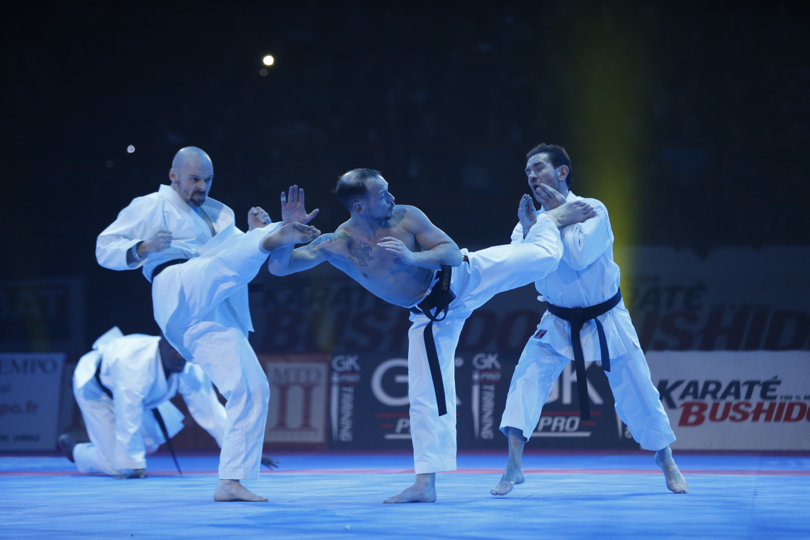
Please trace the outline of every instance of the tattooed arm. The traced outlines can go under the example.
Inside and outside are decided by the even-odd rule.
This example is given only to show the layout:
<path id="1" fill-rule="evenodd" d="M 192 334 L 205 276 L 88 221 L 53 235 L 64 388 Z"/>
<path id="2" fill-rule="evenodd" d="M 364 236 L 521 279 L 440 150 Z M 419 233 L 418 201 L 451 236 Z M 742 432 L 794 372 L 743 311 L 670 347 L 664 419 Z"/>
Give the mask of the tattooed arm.
<path id="1" fill-rule="evenodd" d="M 294 249 L 290 247 L 274 250 L 269 257 L 268 268 L 271 274 L 278 276 L 283 276 L 303 271 L 314 267 L 323 262 L 328 260 L 331 254 L 324 246 L 330 243 L 344 239 L 345 235 L 341 232 L 322 235 L 312 242 L 304 246 Z"/>

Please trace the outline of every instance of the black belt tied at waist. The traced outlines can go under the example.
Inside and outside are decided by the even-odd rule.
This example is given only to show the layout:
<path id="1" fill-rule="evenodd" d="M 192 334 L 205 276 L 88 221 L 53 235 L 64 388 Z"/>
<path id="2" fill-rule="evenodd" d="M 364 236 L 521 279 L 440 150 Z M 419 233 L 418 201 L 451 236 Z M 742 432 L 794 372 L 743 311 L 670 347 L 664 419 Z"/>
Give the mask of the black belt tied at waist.
<path id="1" fill-rule="evenodd" d="M 606 338 L 603 326 L 597 317 L 612 310 L 622 299 L 620 288 L 611 299 L 597 305 L 585 308 L 564 308 L 548 303 L 547 308 L 549 312 L 558 317 L 569 322 L 576 371 L 580 410 L 582 420 L 590 420 L 590 415 L 584 357 L 581 342 L 580 333 L 584 323 L 590 320 L 595 320 L 600 346 L 602 370 L 610 372 L 610 361 Z"/>
<path id="2" fill-rule="evenodd" d="M 170 439 L 166 425 L 157 407 L 152 409 L 153 415 L 165 439 L 166 443 L 178 471 L 182 476 L 182 472 L 179 466 L 173 446 Z M 101 362 L 99 362 L 94 377 L 102 391 L 112 400 L 113 398 L 114 400 L 112 391 L 101 382 Z M 182 259 L 178 262 L 184 262 Z"/>
<path id="3" fill-rule="evenodd" d="M 186 263 L 188 259 L 175 259 L 173 260 L 167 261 L 155 267 L 152 272 L 152 281 L 164 270 L 169 267 L 178 264 Z"/>
<path id="4" fill-rule="evenodd" d="M 437 281 L 429 294 L 415 307 L 410 309 L 412 313 L 423 314 L 431 320 L 424 329 L 424 343 L 437 402 L 439 417 L 447 414 L 446 400 L 440 364 L 432 330 L 434 322 L 442 321 L 447 315 L 450 303 L 455 299 L 455 295 L 450 288 L 452 270 L 450 266 L 442 266 L 436 274 Z"/>

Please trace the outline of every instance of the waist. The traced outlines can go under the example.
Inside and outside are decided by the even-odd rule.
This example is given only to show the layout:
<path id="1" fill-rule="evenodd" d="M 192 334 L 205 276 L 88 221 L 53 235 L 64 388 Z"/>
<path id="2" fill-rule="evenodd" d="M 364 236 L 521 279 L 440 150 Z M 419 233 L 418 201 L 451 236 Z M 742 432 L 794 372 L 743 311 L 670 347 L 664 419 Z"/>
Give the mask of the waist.
<path id="1" fill-rule="evenodd" d="M 153 282 L 156 277 L 164 270 L 169 267 L 175 265 L 185 263 L 188 259 L 181 258 L 177 259 L 170 260 L 160 264 L 153 269 L 151 276 Z"/>
<path id="2" fill-rule="evenodd" d="M 622 298 L 620 287 L 614 296 L 604 302 L 593 306 L 582 308 L 565 308 L 549 303 L 546 305 L 549 312 L 558 317 L 569 322 L 574 321 L 584 322 L 595 318 L 608 312 L 618 305 Z"/>
<path id="3" fill-rule="evenodd" d="M 419 305 L 429 297 L 433 291 L 436 284 L 444 278 L 446 277 L 441 273 L 444 271 L 440 269 L 441 270 L 433 270 L 431 281 L 427 289 L 411 306 L 407 306 L 406 309 L 408 309 L 413 313 L 418 314 L 423 312 L 419 309 Z M 447 267 L 449 274 L 446 276 L 448 283 L 452 276 L 452 267 Z M 469 260 L 466 254 L 462 259 L 462 264 L 469 264 Z"/>

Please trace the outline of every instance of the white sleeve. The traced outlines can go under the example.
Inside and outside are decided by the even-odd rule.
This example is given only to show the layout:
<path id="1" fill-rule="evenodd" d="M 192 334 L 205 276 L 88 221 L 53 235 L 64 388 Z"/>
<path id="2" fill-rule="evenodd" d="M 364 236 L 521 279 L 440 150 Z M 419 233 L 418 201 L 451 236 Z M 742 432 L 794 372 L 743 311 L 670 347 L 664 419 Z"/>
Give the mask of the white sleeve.
<path id="1" fill-rule="evenodd" d="M 183 371 L 179 375 L 178 390 L 184 399 L 191 415 L 198 424 L 211 434 L 221 448 L 224 435 L 226 420 L 225 408 L 220 402 L 212 384 L 199 365 L 187 362 Z"/>
<path id="2" fill-rule="evenodd" d="M 96 246 L 96 257 L 99 264 L 104 267 L 113 270 L 129 270 L 138 268 L 146 261 L 146 257 L 137 262 L 127 263 L 127 252 L 140 242 L 152 238 L 160 228 L 162 221 L 162 209 L 155 199 L 150 197 L 140 197 L 135 199 L 119 213 L 118 218 L 98 236 Z"/>
<path id="3" fill-rule="evenodd" d="M 544 278 L 556 269 L 563 255 L 563 246 L 559 228 L 544 213 L 538 216 L 536 223 L 531 228 L 525 238 L 520 241 L 523 243 L 530 243 L 541 249 L 545 252 L 545 256 L 541 258 L 533 269 L 537 274 L 536 280 Z M 520 234 L 522 237 L 522 229 Z"/>
<path id="4" fill-rule="evenodd" d="M 509 242 L 513 244 L 515 243 L 519 243 L 523 242 L 523 229 L 522 225 L 519 221 L 513 230 L 511 237 L 511 242 Z"/>
<path id="5" fill-rule="evenodd" d="M 606 207 L 600 202 L 593 199 L 586 200 L 593 207 L 597 215 L 583 222 L 564 227 L 561 234 L 563 244 L 567 247 L 564 256 L 566 263 L 576 270 L 583 270 L 592 264 L 611 248 L 614 239 L 610 224 Z"/>

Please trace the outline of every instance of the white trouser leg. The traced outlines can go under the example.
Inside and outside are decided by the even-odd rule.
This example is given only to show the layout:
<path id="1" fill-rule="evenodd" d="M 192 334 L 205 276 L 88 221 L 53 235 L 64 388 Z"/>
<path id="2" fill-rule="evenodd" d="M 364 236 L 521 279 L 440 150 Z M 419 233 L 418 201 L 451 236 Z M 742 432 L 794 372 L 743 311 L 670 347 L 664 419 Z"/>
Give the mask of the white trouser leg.
<path id="1" fill-rule="evenodd" d="M 270 393 L 268 380 L 246 336 L 239 329 L 223 326 L 213 322 L 202 322 L 192 327 L 184 336 L 185 344 L 192 352 L 193 362 L 199 365 L 227 400 L 225 410 L 227 419 L 220 457 L 219 477 L 223 479 L 258 479 Z"/>
<path id="2" fill-rule="evenodd" d="M 508 436 L 506 428 L 511 427 L 521 430 L 525 441 L 529 440 L 538 423 L 542 409 L 552 390 L 553 386 L 569 359 L 556 353 L 551 349 L 537 340 L 530 338 L 521 355 L 512 378 L 500 427 L 501 431 Z"/>
<path id="3" fill-rule="evenodd" d="M 94 381 L 90 381 L 83 386 L 74 389 L 74 395 L 79 406 L 91 442 L 78 444 L 74 448 L 73 455 L 78 471 L 84 473 L 101 473 L 113 476 L 120 473 L 113 465 L 116 445 L 115 428 L 115 414 L 112 400 L 105 395 Z"/>
<path id="4" fill-rule="evenodd" d="M 636 441 L 646 450 L 656 451 L 664 448 L 676 440 L 660 398 L 659 393 L 651 381 L 649 368 L 641 348 L 633 350 L 615 360 L 611 360 L 611 371 L 606 373 L 616 405 L 616 409 L 620 417 L 627 425 Z"/>
<path id="5" fill-rule="evenodd" d="M 241 287 L 245 286 L 256 276 L 269 255 L 260 250 L 261 241 L 273 229 L 269 227 L 264 229 L 256 229 L 234 240 L 232 244 L 214 255 L 195 258 L 179 265 L 169 267 L 156 277 L 153 286 L 153 300 L 156 305 L 156 320 L 165 334 L 167 327 L 183 328 L 207 317 L 209 313 Z M 157 309 L 163 295 L 179 295 L 175 310 L 171 313 L 165 313 Z"/>
<path id="6" fill-rule="evenodd" d="M 410 426 L 414 453 L 415 473 L 420 474 L 456 470 L 456 402 L 455 379 L 455 350 L 465 319 L 450 318 L 432 325 L 442 376 L 447 410 L 447 414 L 439 417 L 435 392 L 424 344 L 424 332 L 429 319 L 423 315 L 411 315 L 413 323 L 409 333 L 408 369 L 410 410 Z"/>

